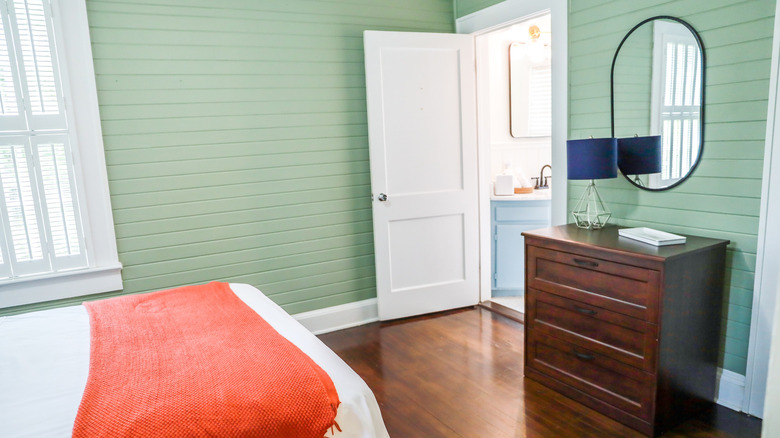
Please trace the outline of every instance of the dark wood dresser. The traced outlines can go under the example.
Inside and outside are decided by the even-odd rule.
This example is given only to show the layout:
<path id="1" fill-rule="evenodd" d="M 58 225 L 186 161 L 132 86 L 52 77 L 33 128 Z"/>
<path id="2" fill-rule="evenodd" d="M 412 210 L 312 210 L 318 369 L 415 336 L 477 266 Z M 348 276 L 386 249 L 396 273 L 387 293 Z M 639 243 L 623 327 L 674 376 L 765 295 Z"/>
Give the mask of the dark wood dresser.
<path id="1" fill-rule="evenodd" d="M 525 375 L 571 398 L 648 435 L 658 434 L 711 405 L 715 395 L 726 246 L 729 241 L 689 236 L 685 244 L 658 247 L 619 236 L 616 225 L 593 231 L 565 225 L 525 232 L 526 270 L 526 302 Z"/>

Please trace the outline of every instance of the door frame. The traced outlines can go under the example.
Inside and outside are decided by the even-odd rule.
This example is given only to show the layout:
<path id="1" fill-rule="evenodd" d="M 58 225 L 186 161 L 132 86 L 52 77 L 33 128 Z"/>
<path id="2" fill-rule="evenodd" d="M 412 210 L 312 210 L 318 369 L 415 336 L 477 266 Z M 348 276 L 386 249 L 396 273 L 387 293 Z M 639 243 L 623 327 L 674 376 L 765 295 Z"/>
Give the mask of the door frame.
<path id="1" fill-rule="evenodd" d="M 474 36 L 477 61 L 477 134 L 479 193 L 480 302 L 492 299 L 491 263 L 490 196 L 490 161 L 489 126 L 488 77 L 484 74 L 485 66 L 481 67 L 479 39 L 477 37 L 547 13 L 551 13 L 552 33 L 552 115 L 552 164 L 551 221 L 552 225 L 566 224 L 567 200 L 567 185 L 566 140 L 568 136 L 568 42 L 567 31 L 568 13 L 567 0 L 507 0 L 495 5 L 457 19 L 456 24 L 456 33 L 469 33 Z"/>
<path id="2" fill-rule="evenodd" d="M 780 260 L 780 60 L 780 16 L 776 12 L 772 49 L 770 83 L 765 146 L 764 155 L 757 252 L 749 344 L 742 411 L 759 418 L 763 417 L 770 353 L 772 342 L 773 324 L 780 324 L 780 311 L 777 310 L 780 281 L 778 277 L 778 260 Z M 780 14 L 780 2 L 775 8 Z"/>

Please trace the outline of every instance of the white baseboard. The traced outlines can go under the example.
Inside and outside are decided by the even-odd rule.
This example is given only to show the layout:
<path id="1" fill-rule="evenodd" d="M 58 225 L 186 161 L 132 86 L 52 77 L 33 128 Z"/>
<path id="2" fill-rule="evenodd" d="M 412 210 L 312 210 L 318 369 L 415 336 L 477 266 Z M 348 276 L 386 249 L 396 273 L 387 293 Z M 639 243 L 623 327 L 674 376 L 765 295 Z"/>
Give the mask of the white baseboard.
<path id="1" fill-rule="evenodd" d="M 296 314 L 292 316 L 310 331 L 316 335 L 330 332 L 357 326 L 372 322 L 378 321 L 377 298 L 370 299 Z"/>
<path id="2" fill-rule="evenodd" d="M 745 376 L 739 374 L 731 371 L 725 370 L 718 368 L 718 390 L 715 402 L 723 406 L 729 408 L 738 412 L 742 411 L 743 400 L 745 388 Z"/>

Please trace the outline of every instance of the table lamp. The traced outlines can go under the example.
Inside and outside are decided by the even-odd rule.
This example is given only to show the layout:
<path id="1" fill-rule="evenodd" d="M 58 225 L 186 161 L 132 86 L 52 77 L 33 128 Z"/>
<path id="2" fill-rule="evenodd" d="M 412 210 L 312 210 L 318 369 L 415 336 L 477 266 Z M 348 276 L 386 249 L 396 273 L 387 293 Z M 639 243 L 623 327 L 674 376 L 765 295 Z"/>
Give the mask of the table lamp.
<path id="1" fill-rule="evenodd" d="M 618 167 L 625 176 L 634 175 L 633 183 L 641 187 L 646 186 L 639 176 L 646 174 L 660 173 L 663 165 L 661 135 L 655 136 L 647 136 L 641 137 L 637 136 L 618 139 Z"/>
<path id="2" fill-rule="evenodd" d="M 599 229 L 605 226 L 611 214 L 604 204 L 596 189 L 595 179 L 617 178 L 617 139 L 613 138 L 588 139 L 572 140 L 567 141 L 568 180 L 591 180 L 572 212 L 576 225 L 581 228 L 590 229 Z"/>

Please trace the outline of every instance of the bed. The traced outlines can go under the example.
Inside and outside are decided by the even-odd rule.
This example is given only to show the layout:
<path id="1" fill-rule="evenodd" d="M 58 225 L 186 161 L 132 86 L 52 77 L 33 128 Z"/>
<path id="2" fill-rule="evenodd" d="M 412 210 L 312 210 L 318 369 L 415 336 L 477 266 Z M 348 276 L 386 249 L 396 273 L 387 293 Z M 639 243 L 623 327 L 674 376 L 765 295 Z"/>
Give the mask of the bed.
<path id="1" fill-rule="evenodd" d="M 0 318 L 0 437 L 65 437 L 71 434 L 89 373 L 90 359 L 90 321 L 84 305 L 61 308 Z M 383 438 L 388 437 L 375 397 L 363 380 L 333 352 L 305 328 L 258 290 L 250 285 L 230 283 L 230 287 L 237 297 L 255 311 L 281 335 L 294 344 L 328 374 L 332 380 L 341 402 L 336 414 L 336 421 L 340 429 L 329 431 L 326 436 L 342 438 Z"/>

